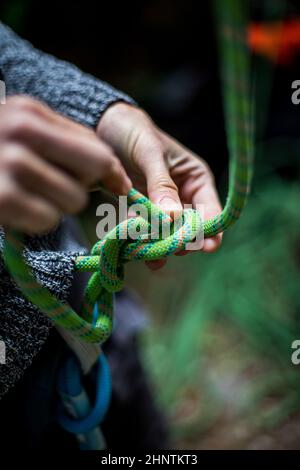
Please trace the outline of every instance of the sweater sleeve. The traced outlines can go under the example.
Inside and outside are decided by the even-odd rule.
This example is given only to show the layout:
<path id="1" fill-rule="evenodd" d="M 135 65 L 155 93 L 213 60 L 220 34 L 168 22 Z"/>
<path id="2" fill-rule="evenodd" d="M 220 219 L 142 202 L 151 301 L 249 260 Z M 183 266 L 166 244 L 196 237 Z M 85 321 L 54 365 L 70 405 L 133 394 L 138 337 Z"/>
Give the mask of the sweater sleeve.
<path id="1" fill-rule="evenodd" d="M 26 94 L 46 103 L 54 110 L 88 127 L 96 127 L 104 111 L 112 104 L 117 101 L 124 101 L 135 105 L 131 98 L 107 84 L 88 74 L 84 73 L 75 66 L 35 49 L 30 43 L 17 36 L 11 29 L 0 22 L 0 67 L 6 86 L 7 95 Z"/>

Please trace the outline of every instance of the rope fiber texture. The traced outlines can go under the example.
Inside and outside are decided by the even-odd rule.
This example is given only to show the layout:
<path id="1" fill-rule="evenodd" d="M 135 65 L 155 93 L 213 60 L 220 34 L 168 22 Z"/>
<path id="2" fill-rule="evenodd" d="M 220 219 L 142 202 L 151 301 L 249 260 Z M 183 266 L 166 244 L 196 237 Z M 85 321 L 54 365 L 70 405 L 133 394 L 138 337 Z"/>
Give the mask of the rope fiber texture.
<path id="1" fill-rule="evenodd" d="M 153 232 L 153 220 L 159 229 L 170 222 L 170 218 L 144 196 L 134 189 L 128 193 L 128 204 L 141 204 L 151 216 L 152 226 L 147 218 L 137 217 L 126 220 L 117 226 L 93 247 L 90 255 L 77 257 L 75 269 L 79 271 L 88 271 L 93 273 L 86 288 L 82 309 L 78 314 L 67 304 L 59 301 L 45 288 L 39 284 L 23 256 L 24 246 L 24 238 L 22 234 L 13 230 L 7 230 L 4 248 L 4 258 L 7 267 L 23 294 L 28 299 L 57 324 L 72 332 L 84 341 L 103 344 L 111 334 L 113 325 L 113 293 L 122 289 L 124 281 L 124 263 L 134 260 L 153 260 L 172 255 L 176 250 L 185 248 L 186 244 L 193 241 L 202 228 L 205 237 L 210 237 L 226 230 L 239 218 L 245 205 L 250 186 L 253 167 L 253 137 L 252 114 L 250 94 L 250 64 L 246 38 L 246 22 L 241 0 L 227 0 L 223 2 L 215 2 L 216 17 L 218 24 L 224 109 L 230 163 L 229 168 L 229 189 L 225 206 L 221 214 L 210 220 L 202 222 L 199 213 L 192 209 L 183 210 L 182 223 L 178 230 L 171 230 L 169 237 L 154 240 L 144 235 Z M 133 241 L 128 235 L 131 230 L 140 231 L 141 235 Z M 94 304 L 98 305 L 98 318 L 93 319 Z"/>

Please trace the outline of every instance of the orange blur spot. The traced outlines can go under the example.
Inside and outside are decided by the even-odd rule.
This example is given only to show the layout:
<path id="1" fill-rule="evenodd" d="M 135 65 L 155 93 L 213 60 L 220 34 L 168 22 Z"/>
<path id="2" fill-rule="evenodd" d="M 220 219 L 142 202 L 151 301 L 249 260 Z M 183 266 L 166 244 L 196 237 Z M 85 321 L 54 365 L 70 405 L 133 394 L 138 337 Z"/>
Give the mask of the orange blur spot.
<path id="1" fill-rule="evenodd" d="M 252 51 L 266 57 L 273 62 L 283 65 L 291 63 L 300 51 L 300 19 L 294 19 L 283 22 L 269 23 L 253 23 L 249 26 L 248 33 L 248 44 Z"/>

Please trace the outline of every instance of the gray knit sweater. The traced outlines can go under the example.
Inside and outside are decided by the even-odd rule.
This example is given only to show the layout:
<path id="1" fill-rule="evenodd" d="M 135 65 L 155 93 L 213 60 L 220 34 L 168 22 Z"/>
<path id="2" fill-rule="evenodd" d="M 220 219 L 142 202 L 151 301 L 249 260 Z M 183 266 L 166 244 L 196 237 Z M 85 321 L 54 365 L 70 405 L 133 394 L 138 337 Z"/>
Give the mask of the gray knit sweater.
<path id="1" fill-rule="evenodd" d="M 0 23 L 0 70 L 5 82 L 8 95 L 27 94 L 46 103 L 56 111 L 86 126 L 95 127 L 102 115 L 109 105 L 119 100 L 134 103 L 129 97 L 96 78 L 84 73 L 74 66 L 37 50 L 29 43 L 21 39 L 7 27 Z M 0 338 L 6 344 L 6 365 L 0 364 L 0 398 L 21 376 L 46 340 L 52 325 L 50 320 L 23 298 L 18 289 L 7 273 L 1 256 L 0 261 Z M 74 260 L 78 253 L 84 250 L 63 222 L 53 234 L 28 240 L 27 258 L 40 281 L 62 300 L 67 300 L 73 282 Z M 3 232 L 0 228 L 0 248 L 3 244 Z"/>

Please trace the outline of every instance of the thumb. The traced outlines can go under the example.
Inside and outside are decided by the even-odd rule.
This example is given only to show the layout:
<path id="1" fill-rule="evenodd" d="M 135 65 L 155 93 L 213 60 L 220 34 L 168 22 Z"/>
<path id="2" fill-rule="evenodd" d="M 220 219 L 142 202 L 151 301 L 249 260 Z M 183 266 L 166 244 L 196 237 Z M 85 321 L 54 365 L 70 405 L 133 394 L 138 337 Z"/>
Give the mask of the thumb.
<path id="1" fill-rule="evenodd" d="M 162 154 L 159 156 L 157 152 L 152 159 L 150 155 L 146 156 L 149 157 L 142 162 L 142 170 L 146 179 L 148 196 L 152 202 L 159 206 L 164 211 L 171 215 L 173 219 L 182 212 L 182 205 L 179 196 L 177 187 L 170 175 Z"/>

